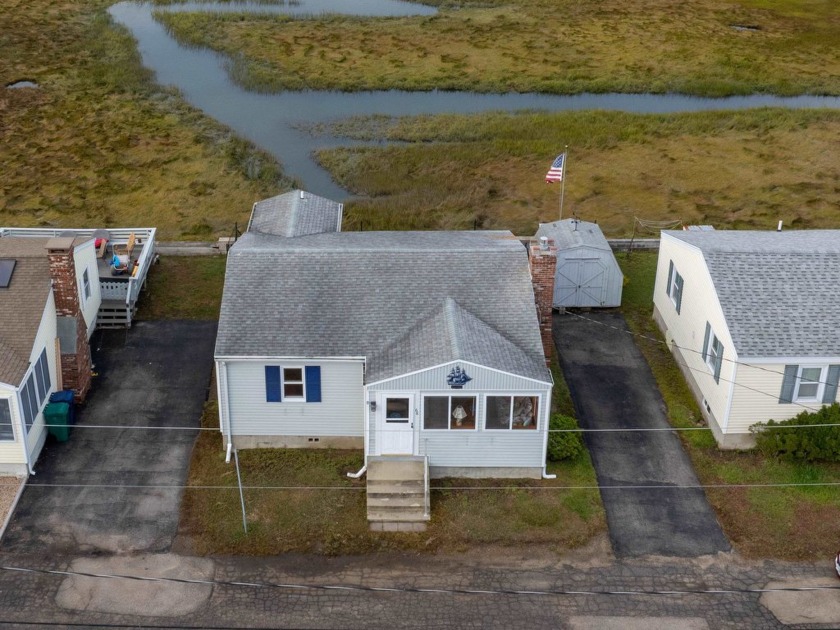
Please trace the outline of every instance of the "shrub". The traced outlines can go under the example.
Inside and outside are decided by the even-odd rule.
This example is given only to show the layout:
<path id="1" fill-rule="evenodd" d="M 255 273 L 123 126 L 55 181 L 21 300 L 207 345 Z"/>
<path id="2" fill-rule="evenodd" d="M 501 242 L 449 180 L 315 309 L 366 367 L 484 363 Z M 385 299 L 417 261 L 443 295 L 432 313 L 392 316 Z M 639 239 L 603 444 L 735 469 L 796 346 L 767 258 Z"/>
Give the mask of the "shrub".
<path id="1" fill-rule="evenodd" d="M 792 425 L 840 425 L 840 404 L 834 403 L 815 412 L 804 411 L 793 418 L 778 422 L 772 420 L 766 423 L 759 423 L 752 426 L 751 430 L 756 436 L 757 447 L 762 454 L 775 456 L 788 460 L 840 462 L 840 426 L 821 426 L 793 429 L 784 427 Z"/>
<path id="2" fill-rule="evenodd" d="M 565 459 L 576 459 L 584 449 L 583 441 L 579 432 L 569 431 L 556 431 L 563 429 L 577 429 L 578 425 L 576 420 L 569 416 L 561 414 L 553 414 L 550 419 L 547 452 L 548 459 L 552 461 L 559 461 Z"/>

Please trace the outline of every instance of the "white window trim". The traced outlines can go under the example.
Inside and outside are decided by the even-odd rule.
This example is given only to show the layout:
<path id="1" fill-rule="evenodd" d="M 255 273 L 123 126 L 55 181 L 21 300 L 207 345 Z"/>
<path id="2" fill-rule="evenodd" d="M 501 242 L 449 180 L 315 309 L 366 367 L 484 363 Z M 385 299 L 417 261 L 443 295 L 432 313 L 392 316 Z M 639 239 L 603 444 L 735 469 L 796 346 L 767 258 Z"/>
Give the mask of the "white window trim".
<path id="1" fill-rule="evenodd" d="M 84 268 L 81 278 L 81 290 L 82 304 L 86 305 L 88 301 L 92 298 L 92 288 L 90 280 L 90 273 L 87 267 Z"/>
<path id="2" fill-rule="evenodd" d="M 304 366 L 284 366 L 280 365 L 280 380 L 281 402 L 301 402 L 306 403 L 306 371 Z M 302 384 L 303 396 L 286 396 L 285 387 L 287 383 L 286 376 L 286 369 L 293 370 L 298 368 L 301 372 L 301 381 L 296 380 L 288 381 L 289 384 Z"/>
<path id="3" fill-rule="evenodd" d="M 422 402 L 421 407 L 421 430 L 424 432 L 447 433 L 473 433 L 478 431 L 480 426 L 478 405 L 480 397 L 477 393 L 454 394 L 448 390 L 444 392 L 433 392 L 425 393 L 421 395 Z M 448 424 L 448 428 L 432 429 L 425 428 L 425 414 L 426 398 L 431 397 L 447 397 L 449 400 L 447 416 Z M 452 428 L 452 397 L 475 398 L 476 409 L 475 412 L 475 426 L 472 428 Z"/>
<path id="4" fill-rule="evenodd" d="M 707 347 L 705 348 L 706 358 L 705 362 L 711 373 L 715 373 L 716 364 L 715 360 L 716 356 L 713 352 L 716 340 L 722 347 L 722 344 L 715 334 L 713 329 L 709 328 L 710 333 Z M 722 363 L 722 354 L 720 359 Z"/>
<path id="5" fill-rule="evenodd" d="M 540 414 L 542 410 L 542 396 L 537 393 L 529 393 L 515 392 L 511 393 L 503 392 L 484 393 L 483 416 L 481 426 L 484 431 L 503 432 L 515 432 L 520 431 L 524 432 L 533 431 L 539 431 Z M 487 399 L 493 397 L 506 397 L 511 398 L 518 397 L 537 398 L 537 413 L 535 413 L 535 420 L 534 429 L 513 429 L 512 424 L 513 404 L 512 399 L 508 427 L 503 429 L 499 428 L 491 428 L 487 426 L 487 412 L 488 406 Z"/>
<path id="6" fill-rule="evenodd" d="M 677 283 L 677 278 L 683 279 L 674 265 L 670 286 L 668 288 L 668 293 L 670 298 L 672 302 L 675 307 L 677 306 L 677 295 L 679 291 L 679 287 Z"/>
<path id="7" fill-rule="evenodd" d="M 821 403 L 824 393 L 825 383 L 827 376 L 826 371 L 828 366 L 824 365 L 812 365 L 804 364 L 798 366 L 798 370 L 796 376 L 793 402 L 808 402 Z M 805 369 L 819 369 L 820 373 L 817 379 L 817 388 L 815 396 L 801 397 L 799 393 L 802 382 L 802 374 Z M 813 381 L 808 381 L 808 384 L 813 384 Z"/>

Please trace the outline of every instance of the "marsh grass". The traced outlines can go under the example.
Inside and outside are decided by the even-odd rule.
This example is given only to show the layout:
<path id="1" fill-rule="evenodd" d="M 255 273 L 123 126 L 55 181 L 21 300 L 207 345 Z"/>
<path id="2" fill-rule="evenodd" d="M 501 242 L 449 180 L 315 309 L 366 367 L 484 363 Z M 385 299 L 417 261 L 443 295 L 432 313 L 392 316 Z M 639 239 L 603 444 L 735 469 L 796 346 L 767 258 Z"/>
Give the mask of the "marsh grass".
<path id="1" fill-rule="evenodd" d="M 840 524 L 835 516 L 840 508 L 840 494 L 834 486 L 773 488 L 755 487 L 709 488 L 706 493 L 726 534 L 736 550 L 748 557 L 828 562 L 835 553 L 840 534 Z M 840 482 L 840 465 L 784 462 L 753 451 L 723 451 L 718 448 L 710 431 L 689 431 L 680 433 L 702 484 L 774 484 Z M 650 365 L 666 404 L 672 425 L 679 427 L 694 427 L 703 425 L 701 413 L 674 359 L 664 344 L 637 337 L 637 344 Z M 628 281 L 624 289 L 622 310 L 632 332 L 662 341 L 662 337 L 652 319 L 652 298 L 657 257 L 655 253 L 636 252 L 631 255 L 619 254 L 618 260 Z"/>
<path id="2" fill-rule="evenodd" d="M 318 159 L 342 185 L 360 196 L 345 206 L 346 229 L 451 229 L 498 228 L 533 235 L 538 222 L 557 220 L 560 186 L 546 186 L 543 177 L 554 156 L 569 144 L 564 212 L 598 222 L 609 236 L 630 236 L 634 216 L 655 220 L 678 218 L 685 222 L 731 228 L 772 229 L 779 219 L 794 228 L 836 228 L 840 219 L 840 168 L 836 148 L 840 142 L 840 113 L 826 110 L 767 109 L 663 115 L 647 115 L 597 111 L 550 113 L 538 112 L 427 116 L 392 119 L 382 117 L 356 118 L 336 124 L 330 131 L 361 139 L 379 137 L 407 143 L 381 147 L 338 148 L 317 152 Z"/>
<path id="3" fill-rule="evenodd" d="M 161 13 L 157 16 L 179 40 L 239 55 L 237 79 L 245 88 L 261 91 L 297 89 L 369 90 L 373 89 L 466 90 L 483 92 L 532 91 L 556 93 L 601 92 L 676 92 L 713 96 L 763 92 L 781 94 L 840 93 L 840 60 L 835 43 L 840 25 L 840 10 L 834 0 L 809 0 L 807 7 L 797 0 L 714 0 L 692 3 L 668 0 L 578 2 L 574 0 L 516 0 L 455 3 L 440 0 L 438 16 L 361 19 L 353 16 L 320 16 L 307 19 L 238 14 L 196 15 Z M 739 24 L 759 25 L 756 31 L 734 29 Z"/>
<path id="4" fill-rule="evenodd" d="M 150 268 L 145 287 L 140 297 L 137 319 L 143 320 L 164 319 L 184 319 L 217 320 L 219 315 L 226 265 L 226 257 L 222 255 L 216 256 L 160 256 L 157 263 Z"/>
<path id="5" fill-rule="evenodd" d="M 108 2 L 92 0 L 85 2 L 35 0 L 28 2 L 14 1 L 6 3 L 0 14 L 0 86 L 26 76 L 39 83 L 40 89 L 11 90 L 0 88 L 0 161 L 3 165 L 3 179 L 0 185 L 0 224 L 22 226 L 95 227 L 125 225 L 156 225 L 161 239 L 197 238 L 189 233 L 192 226 L 204 221 L 212 232 L 226 232 L 235 221 L 245 220 L 252 202 L 291 185 L 282 176 L 274 159 L 236 138 L 230 132 L 186 105 L 175 93 L 157 89 L 142 66 L 133 40 L 124 29 L 114 27 L 104 10 Z"/>

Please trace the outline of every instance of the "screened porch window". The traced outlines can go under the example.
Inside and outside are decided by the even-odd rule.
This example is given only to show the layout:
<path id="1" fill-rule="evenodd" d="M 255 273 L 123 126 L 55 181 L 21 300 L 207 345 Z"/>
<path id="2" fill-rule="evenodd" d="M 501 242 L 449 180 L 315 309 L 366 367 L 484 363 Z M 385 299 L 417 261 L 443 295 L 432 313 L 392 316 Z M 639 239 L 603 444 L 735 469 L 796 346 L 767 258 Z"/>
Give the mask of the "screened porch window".
<path id="1" fill-rule="evenodd" d="M 538 413 L 538 396 L 486 396 L 485 429 L 490 430 L 533 430 L 537 429 Z"/>
<path id="2" fill-rule="evenodd" d="M 474 430 L 476 426 L 476 420 L 477 398 L 473 396 L 425 396 L 423 407 L 423 430 Z"/>

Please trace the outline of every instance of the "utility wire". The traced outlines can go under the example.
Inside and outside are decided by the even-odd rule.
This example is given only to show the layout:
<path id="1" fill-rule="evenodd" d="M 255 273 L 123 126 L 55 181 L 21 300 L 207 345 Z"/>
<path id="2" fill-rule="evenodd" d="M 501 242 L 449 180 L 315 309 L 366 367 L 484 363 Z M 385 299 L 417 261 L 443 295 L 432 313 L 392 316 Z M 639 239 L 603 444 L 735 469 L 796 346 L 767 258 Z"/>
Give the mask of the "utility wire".
<path id="1" fill-rule="evenodd" d="M 638 337 L 663 345 L 668 346 L 667 342 L 661 339 L 638 333 L 593 319 L 584 316 L 577 313 L 566 311 L 566 314 L 571 315 L 580 319 Z M 784 372 L 765 367 L 752 363 L 737 360 L 721 356 L 721 360 L 730 363 L 747 367 L 783 376 L 785 376 Z M 673 343 L 673 346 L 683 351 L 691 352 L 697 354 L 703 355 L 702 351 L 692 348 L 686 347 Z M 835 385 L 826 381 L 813 380 L 809 380 L 808 383 L 812 383 L 828 385 Z M 769 394 L 776 398 L 778 397 L 774 394 Z"/>
<path id="2" fill-rule="evenodd" d="M 689 484 L 684 485 L 663 483 L 657 484 L 571 485 L 544 485 L 536 486 L 520 485 L 498 486 L 430 486 L 430 490 L 442 491 L 453 490 L 479 491 L 490 490 L 617 490 L 663 489 L 676 490 L 718 489 L 740 488 L 836 487 L 840 486 L 840 481 L 832 482 L 751 483 Z M 78 483 L 74 484 L 29 482 L 26 487 L 59 488 L 139 489 L 157 490 L 239 490 L 239 485 L 194 485 L 172 484 L 110 484 Z M 331 485 L 319 486 L 285 485 L 243 485 L 242 490 L 303 491 L 366 491 L 366 486 L 335 486 Z"/>
<path id="3" fill-rule="evenodd" d="M 667 345 L 664 341 L 608 324 L 573 313 L 568 313 L 575 317 L 634 336 L 638 336 L 657 343 Z M 734 385 L 774 399 L 778 399 L 778 395 L 754 388 L 730 379 L 720 376 L 718 380 L 729 383 Z M 789 404 L 795 405 L 812 412 L 821 407 L 821 403 L 816 403 L 809 405 L 803 404 L 792 400 Z M 684 367 L 692 371 L 709 374 L 705 369 L 693 367 L 683 362 L 678 361 L 674 358 L 675 363 Z M 676 344 L 673 345 L 681 350 L 684 349 L 691 352 L 700 352 L 689 348 L 684 348 Z M 779 374 L 783 374 L 773 370 L 767 370 Z M 741 364 L 751 366 L 751 364 Z"/>
<path id="4" fill-rule="evenodd" d="M 660 596 L 705 595 L 735 595 L 792 592 L 840 591 L 840 586 L 781 587 L 775 588 L 665 589 L 644 590 L 640 589 L 573 589 L 542 590 L 538 589 L 488 589 L 427 587 L 375 586 L 332 584 L 310 584 L 179 578 L 152 576 L 142 576 L 49 569 L 37 569 L 15 566 L 0 566 L 0 570 L 14 572 L 108 579 L 115 579 L 164 583 L 172 583 L 217 586 L 226 586 L 301 591 L 314 590 L 318 591 L 417 594 L 472 595 L 557 596 Z"/>

